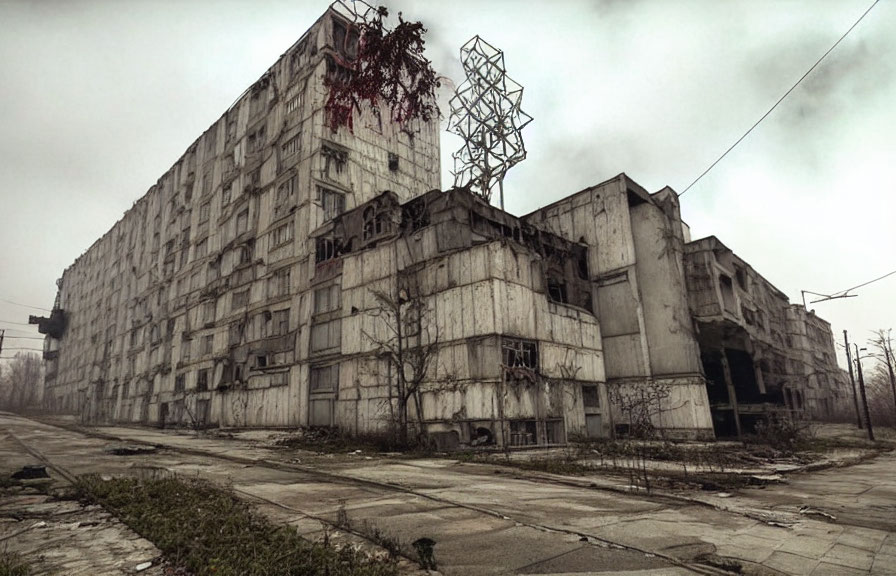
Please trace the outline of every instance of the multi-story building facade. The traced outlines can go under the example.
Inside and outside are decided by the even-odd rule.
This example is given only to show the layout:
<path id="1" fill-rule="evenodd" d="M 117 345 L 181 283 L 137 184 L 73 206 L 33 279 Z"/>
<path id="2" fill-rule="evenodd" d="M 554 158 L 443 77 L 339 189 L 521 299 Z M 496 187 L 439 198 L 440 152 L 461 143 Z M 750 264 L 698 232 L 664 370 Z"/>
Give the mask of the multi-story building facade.
<path id="1" fill-rule="evenodd" d="M 56 307 L 65 311 L 65 331 L 52 331 L 47 341 L 47 403 L 50 408 L 79 412 L 89 420 L 162 421 L 179 422 L 188 417 L 242 425 L 296 425 L 305 422 L 297 396 L 308 375 L 308 352 L 292 343 L 307 335 L 315 248 L 308 235 L 321 224 L 388 189 L 403 199 L 439 186 L 439 148 L 436 122 L 401 126 L 372 110 L 350 130 L 331 131 L 325 119 L 325 75 L 342 73 L 339 63 L 352 58 L 358 41 L 349 22 L 331 9 L 213 124 L 131 209 L 62 275 Z M 245 382 L 254 391 L 249 407 L 216 396 L 213 389 L 229 382 Z M 194 407 L 184 404 L 184 391 L 193 391 Z"/>
<path id="2" fill-rule="evenodd" d="M 512 446 L 563 444 L 571 436 L 606 437 L 646 425 L 671 436 L 703 438 L 738 433 L 770 405 L 824 415 L 836 401 L 831 327 L 788 299 L 713 237 L 690 243 L 674 190 L 649 193 L 623 174 L 519 218 L 502 211 L 463 189 L 439 191 L 439 143 L 437 122 L 400 125 L 372 109 L 355 118 L 353 130 L 332 131 L 325 120 L 326 78 L 354 57 L 358 36 L 348 21 L 331 9 L 258 80 L 101 239 L 63 273 L 52 316 L 37 320 L 46 336 L 45 404 L 51 410 L 79 413 L 85 421 L 222 426 L 336 426 L 354 432 L 377 431 L 395 423 L 401 366 L 420 389 L 409 397 L 408 418 L 445 446 L 493 444 Z"/>

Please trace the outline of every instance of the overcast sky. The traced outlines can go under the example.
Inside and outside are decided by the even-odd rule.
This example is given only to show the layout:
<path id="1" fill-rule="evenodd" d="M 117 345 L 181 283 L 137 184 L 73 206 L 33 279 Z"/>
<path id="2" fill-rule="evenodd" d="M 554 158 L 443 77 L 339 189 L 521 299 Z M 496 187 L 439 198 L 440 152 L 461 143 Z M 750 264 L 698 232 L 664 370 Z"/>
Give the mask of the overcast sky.
<path id="1" fill-rule="evenodd" d="M 4 347 L 39 347 L 41 341 L 12 339 L 37 330 L 16 324 L 39 312 L 6 302 L 51 308 L 61 272 L 103 234 L 176 161 L 186 148 L 321 15 L 329 3 L 305 1 L 74 1 L 0 2 L 0 176 L 0 328 L 8 329 Z M 509 172 L 505 185 L 507 210 L 519 215 L 624 172 L 651 192 L 668 185 L 680 192 L 745 131 L 856 21 L 873 0 L 739 1 L 696 0 L 455 2 L 389 1 L 389 7 L 428 26 L 427 47 L 437 71 L 461 84 L 458 48 L 476 33 L 503 50 L 509 75 L 525 87 L 523 109 L 535 119 L 524 132 L 529 158 Z M 695 238 L 715 235 L 797 303 L 802 289 L 829 294 L 896 270 L 893 223 L 896 209 L 896 2 L 882 0 L 824 62 L 755 131 L 682 198 L 682 213 Z M 896 275 L 857 291 L 860 297 L 810 305 L 832 324 L 838 342 L 845 328 L 862 344 L 878 328 L 896 328 Z M 459 144 L 452 136 L 442 133 L 443 187 L 450 186 L 451 153 Z"/>

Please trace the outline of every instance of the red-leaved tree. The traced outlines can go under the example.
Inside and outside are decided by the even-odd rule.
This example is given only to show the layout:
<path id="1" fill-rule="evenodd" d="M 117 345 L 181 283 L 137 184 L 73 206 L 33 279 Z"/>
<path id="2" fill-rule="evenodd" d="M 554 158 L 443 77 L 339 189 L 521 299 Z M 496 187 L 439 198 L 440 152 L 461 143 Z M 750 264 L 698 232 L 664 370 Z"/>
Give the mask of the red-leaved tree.
<path id="1" fill-rule="evenodd" d="M 402 125 L 413 120 L 428 121 L 439 114 L 435 99 L 435 91 L 440 85 L 430 61 L 423 56 L 425 27 L 421 23 L 404 21 L 399 12 L 399 24 L 393 29 L 386 28 L 382 20 L 389 15 L 387 9 L 381 5 L 372 16 L 359 22 L 359 43 L 355 59 L 340 59 L 339 65 L 344 69 L 341 74 L 330 69 L 324 81 L 329 93 L 325 106 L 328 124 L 334 132 L 343 126 L 353 131 L 353 110 L 360 112 L 363 101 L 376 109 L 382 102 L 388 107 L 392 120 Z"/>

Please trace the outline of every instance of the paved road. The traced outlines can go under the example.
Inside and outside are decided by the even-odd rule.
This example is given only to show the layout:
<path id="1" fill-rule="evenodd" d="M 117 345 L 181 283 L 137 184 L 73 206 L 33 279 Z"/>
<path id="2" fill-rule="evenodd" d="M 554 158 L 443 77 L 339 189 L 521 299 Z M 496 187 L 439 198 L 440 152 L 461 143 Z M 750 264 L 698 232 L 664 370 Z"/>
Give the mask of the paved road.
<path id="1" fill-rule="evenodd" d="M 723 509 L 684 499 L 619 493 L 614 480 L 601 477 L 565 482 L 491 466 L 436 459 L 403 460 L 363 456 L 327 458 L 299 452 L 261 448 L 249 441 L 188 436 L 145 429 L 101 428 L 94 431 L 108 436 L 104 439 L 19 418 L 0 415 L 0 425 L 55 463 L 74 472 L 132 473 L 142 468 L 155 467 L 232 483 L 235 490 L 256 500 L 265 512 L 282 521 L 292 523 L 311 538 L 321 534 L 322 522 L 334 522 L 342 509 L 356 528 L 373 527 L 406 543 L 426 535 L 436 541 L 436 558 L 444 574 L 626 574 L 639 575 L 724 573 L 701 563 L 707 558 L 749 574 L 896 574 L 896 540 L 891 526 L 896 462 L 889 454 L 865 465 L 802 476 L 787 487 L 748 491 L 731 499 L 718 499 Z M 166 449 L 150 456 L 112 456 L 102 451 L 112 438 L 163 445 Z M 838 519 L 831 523 L 823 516 L 798 513 L 807 502 L 817 509 L 824 503 Z M 867 490 L 856 489 L 856 479 L 864 479 Z M 870 506 L 874 515 L 861 513 Z"/>

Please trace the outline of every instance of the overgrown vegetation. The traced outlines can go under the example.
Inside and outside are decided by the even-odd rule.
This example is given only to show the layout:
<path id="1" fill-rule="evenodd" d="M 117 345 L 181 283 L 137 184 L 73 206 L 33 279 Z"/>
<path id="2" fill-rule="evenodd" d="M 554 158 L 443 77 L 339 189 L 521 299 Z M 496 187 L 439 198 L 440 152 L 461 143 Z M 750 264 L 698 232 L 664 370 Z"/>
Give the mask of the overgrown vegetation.
<path id="1" fill-rule="evenodd" d="M 321 544 L 306 541 L 291 528 L 272 524 L 226 490 L 200 479 L 168 478 L 153 479 L 117 478 L 105 480 L 95 474 L 79 478 L 79 489 L 83 498 L 102 505 L 137 532 L 158 546 L 172 565 L 181 567 L 198 576 L 308 576 L 322 574 L 330 576 L 393 576 L 398 573 L 395 560 L 370 558 L 351 547 L 335 548 L 327 539 Z"/>
<path id="2" fill-rule="evenodd" d="M 18 554 L 4 550 L 0 552 L 0 576 L 30 576 L 31 572 L 30 568 Z"/>
<path id="3" fill-rule="evenodd" d="M 302 429 L 298 434 L 276 440 L 275 444 L 281 447 L 325 453 L 347 453 L 359 451 L 371 453 L 401 453 L 407 455 L 418 456 L 431 453 L 430 445 L 425 443 L 418 443 L 416 437 L 410 437 L 407 444 L 402 443 L 398 434 L 389 432 L 352 435 L 337 428 L 317 427 Z"/>
<path id="4" fill-rule="evenodd" d="M 336 514 L 336 526 L 362 536 L 386 550 L 390 558 L 397 559 L 401 556 L 417 561 L 422 569 L 436 569 L 436 563 L 434 553 L 435 541 L 425 537 L 415 540 L 411 545 L 412 550 L 404 546 L 399 538 L 383 531 L 379 527 L 365 519 L 359 523 L 350 518 L 345 508 L 345 502 L 343 500 Z"/>
<path id="5" fill-rule="evenodd" d="M 325 105 L 328 125 L 335 131 L 342 126 L 353 129 L 353 111 L 361 112 L 361 104 L 365 102 L 375 109 L 383 102 L 388 108 L 393 121 L 403 125 L 418 119 L 426 122 L 439 115 L 434 92 L 439 86 L 438 78 L 429 60 L 424 57 L 424 35 L 426 30 L 420 22 L 409 22 L 398 16 L 399 24 L 392 29 L 387 28 L 383 21 L 388 15 L 388 10 L 381 6 L 361 17 L 356 24 L 358 41 L 357 54 L 347 47 L 337 46 L 341 53 L 333 56 L 340 60 L 333 66 L 340 71 L 331 70 L 323 81 L 329 93 Z M 351 42 L 352 32 L 345 35 L 345 43 Z"/>

